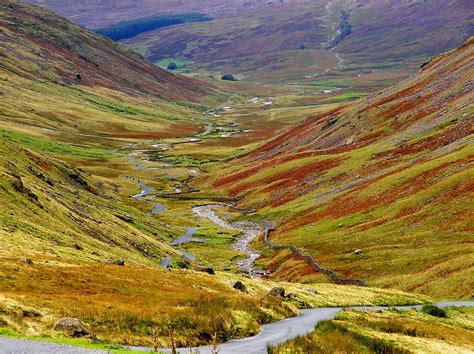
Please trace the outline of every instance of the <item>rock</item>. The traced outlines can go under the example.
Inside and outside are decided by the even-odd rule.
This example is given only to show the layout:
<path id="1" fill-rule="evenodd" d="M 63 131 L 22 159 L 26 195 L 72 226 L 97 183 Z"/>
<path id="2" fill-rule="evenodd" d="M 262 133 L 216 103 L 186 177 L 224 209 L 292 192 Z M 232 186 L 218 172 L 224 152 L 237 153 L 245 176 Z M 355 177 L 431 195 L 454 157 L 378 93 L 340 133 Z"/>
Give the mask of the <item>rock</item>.
<path id="1" fill-rule="evenodd" d="M 308 288 L 310 289 L 307 289 L 307 291 L 313 294 L 314 294 L 318 295 L 319 293 L 316 289 L 312 288 Z"/>
<path id="2" fill-rule="evenodd" d="M 357 249 L 353 251 L 353 254 L 358 255 L 364 252 L 363 251 L 362 249 Z"/>
<path id="3" fill-rule="evenodd" d="M 23 261 L 22 262 L 26 264 L 30 264 L 29 265 L 33 264 L 33 260 L 29 258 L 25 258 L 21 260 Z"/>
<path id="4" fill-rule="evenodd" d="M 233 286 L 233 288 L 242 292 L 247 292 L 247 287 L 246 289 L 245 283 L 244 285 L 241 281 L 237 281 Z"/>
<path id="5" fill-rule="evenodd" d="M 125 261 L 123 260 L 114 260 L 110 259 L 105 261 L 106 264 L 115 265 L 123 266 L 125 265 Z"/>
<path id="6" fill-rule="evenodd" d="M 270 295 L 282 298 L 286 297 L 285 296 L 285 289 L 281 287 L 273 287 L 269 292 Z"/>
<path id="7" fill-rule="evenodd" d="M 207 274 L 214 275 L 215 273 L 215 272 L 213 268 L 211 267 L 200 266 L 196 266 L 194 269 L 197 271 L 202 272 L 209 273 Z"/>
<path id="8" fill-rule="evenodd" d="M 83 247 L 77 244 L 74 244 L 73 247 L 75 249 L 81 251 L 83 250 Z"/>
<path id="9" fill-rule="evenodd" d="M 53 328 L 56 331 L 62 331 L 66 332 L 69 336 L 76 337 L 82 337 L 89 336 L 90 332 L 80 320 L 75 318 L 62 318 L 56 322 Z"/>

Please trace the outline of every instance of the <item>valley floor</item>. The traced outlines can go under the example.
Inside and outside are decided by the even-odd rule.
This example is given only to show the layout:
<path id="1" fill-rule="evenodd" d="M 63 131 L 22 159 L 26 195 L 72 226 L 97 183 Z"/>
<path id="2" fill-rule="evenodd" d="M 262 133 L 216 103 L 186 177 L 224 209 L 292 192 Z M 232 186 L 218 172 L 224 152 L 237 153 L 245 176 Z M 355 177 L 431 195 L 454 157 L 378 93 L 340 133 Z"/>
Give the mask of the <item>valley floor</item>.
<path id="1" fill-rule="evenodd" d="M 421 199 L 429 205 L 444 189 L 462 194 L 468 189 L 466 164 L 472 163 L 472 149 L 466 112 L 456 113 L 446 125 L 442 120 L 422 131 L 428 140 L 451 123 L 456 124 L 457 134 L 452 148 L 436 150 L 434 158 L 419 165 L 395 153 L 403 135 L 387 138 L 391 145 L 377 143 L 358 146 L 347 134 L 352 122 L 331 116 L 349 107 L 345 102 L 359 96 L 348 92 L 332 95 L 313 95 L 312 88 L 263 88 L 260 97 L 254 94 L 258 87 L 234 87 L 238 90 L 215 107 L 169 104 L 151 105 L 136 98 L 132 105 L 118 103 L 123 97 L 93 103 L 95 108 L 67 106 L 69 111 L 79 110 L 98 119 L 79 128 L 56 122 L 41 110 L 35 123 L 27 113 L 20 119 L 0 118 L 2 160 L 0 194 L 5 202 L 0 233 L 0 334 L 64 340 L 61 334 L 51 329 L 59 317 L 79 317 L 100 341 L 128 346 L 168 347 L 170 332 L 178 346 L 187 347 L 226 342 L 238 338 L 253 338 L 222 345 L 222 353 L 253 349 L 266 352 L 268 343 L 279 346 L 275 352 L 298 352 L 300 347 L 317 348 L 321 330 L 334 335 L 351 350 L 375 351 L 378 347 L 398 351 L 436 347 L 458 350 L 450 337 L 445 344 L 439 334 L 448 325 L 464 333 L 472 330 L 472 310 L 449 309 L 446 323 L 411 310 L 394 310 L 372 313 L 345 311 L 335 316 L 341 307 L 416 305 L 452 298 L 465 298 L 470 285 L 471 258 L 467 256 L 469 243 L 448 241 L 451 234 L 436 233 L 436 243 L 427 246 L 424 237 L 406 235 L 404 249 L 400 251 L 399 238 L 386 242 L 396 234 L 380 228 L 377 233 L 366 232 L 374 225 L 369 218 L 383 219 L 389 212 L 396 215 L 394 223 L 415 213 L 406 230 L 418 222 L 416 205 Z M 341 126 L 336 141 L 345 141 L 342 147 L 326 154 L 325 146 L 296 151 L 286 156 L 277 151 L 295 147 L 291 130 L 273 148 L 269 140 L 305 119 L 307 125 L 329 114 L 330 118 L 320 122 L 323 131 Z M 417 196 L 404 198 L 399 205 L 361 214 L 337 214 L 341 209 L 360 206 L 358 200 L 339 198 L 337 193 L 369 187 L 363 196 L 374 203 L 396 198 L 412 188 L 400 188 L 414 177 L 422 185 Z M 370 160 L 375 156 L 383 158 L 388 145 L 399 164 L 410 166 L 409 173 Z M 460 211 L 467 210 L 467 194 L 450 202 Z M 342 277 L 367 286 L 342 286 L 331 283 Z M 401 348 L 389 344 L 396 335 L 409 335 Z M 417 331 L 393 324 L 405 315 Z M 468 234 L 464 220 L 458 221 L 454 236 Z M 276 247 L 268 247 L 261 234 L 276 227 L 270 238 Z M 285 341 L 310 332 L 316 322 L 332 318 L 306 337 Z M 14 84 L 8 86 L 9 111 L 14 109 Z M 310 144 L 315 134 L 295 132 L 295 136 Z M 469 332 L 459 350 L 473 349 Z M 399 192 L 377 199 L 378 192 L 393 189 Z M 421 160 L 416 144 L 408 159 Z M 90 89 L 79 94 L 89 97 L 104 93 Z M 61 111 L 61 99 L 57 97 L 53 109 Z M 406 136 L 418 138 L 417 126 Z M 390 180 L 379 179 L 379 171 L 385 171 Z M 330 342 L 324 344 L 324 350 L 338 349 Z M 443 179 L 431 174 L 432 170 L 444 172 Z M 283 331 L 292 323 L 295 333 Z M 438 265 L 443 280 L 433 285 L 438 278 Z M 395 266 L 387 270 L 387 262 L 394 260 Z M 254 161 L 241 163 L 247 156 Z M 276 160 L 266 158 L 276 153 Z M 368 133 L 370 144 L 375 137 Z"/>

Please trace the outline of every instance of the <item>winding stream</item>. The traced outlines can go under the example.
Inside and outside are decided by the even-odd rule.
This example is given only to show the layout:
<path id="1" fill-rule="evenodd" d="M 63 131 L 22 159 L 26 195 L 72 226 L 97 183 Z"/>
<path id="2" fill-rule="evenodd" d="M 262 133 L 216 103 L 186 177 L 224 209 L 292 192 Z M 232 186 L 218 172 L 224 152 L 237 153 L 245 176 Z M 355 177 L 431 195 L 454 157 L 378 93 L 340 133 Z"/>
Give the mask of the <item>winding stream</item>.
<path id="1" fill-rule="evenodd" d="M 251 242 L 260 234 L 264 232 L 269 227 L 267 223 L 263 222 L 245 221 L 239 221 L 230 223 L 218 216 L 215 212 L 216 209 L 224 208 L 224 205 L 217 204 L 208 205 L 195 207 L 192 210 L 195 214 L 201 217 L 206 218 L 221 227 L 241 232 L 243 234 L 235 242 L 232 247 L 237 250 L 247 254 L 247 258 L 237 262 L 237 266 L 241 272 L 249 275 L 254 278 L 259 278 L 263 275 L 262 271 L 256 268 L 254 262 L 260 255 L 251 249 L 250 246 Z"/>
<path id="2" fill-rule="evenodd" d="M 204 130 L 193 135 L 173 142 L 168 142 L 148 140 L 136 143 L 131 143 L 113 152 L 123 154 L 134 167 L 138 171 L 148 170 L 182 168 L 187 168 L 191 176 L 203 172 L 199 166 L 181 166 L 178 159 L 169 161 L 170 155 L 162 155 L 150 159 L 141 157 L 141 155 L 155 152 L 162 152 L 173 150 L 176 145 L 201 142 L 204 138 L 218 137 L 223 138 L 246 132 L 238 127 L 236 123 L 226 124 L 217 124 L 207 119 L 200 119 L 200 123 L 204 126 Z M 225 224 L 231 229 L 241 231 L 244 235 L 235 243 L 234 248 L 246 253 L 249 257 L 238 262 L 239 269 L 252 276 L 258 276 L 259 272 L 254 268 L 253 263 L 260 255 L 249 249 L 249 244 L 263 229 L 259 226 L 250 222 L 228 224 L 212 212 L 212 208 L 206 206 L 192 209 L 197 214 L 196 209 L 203 215 L 214 215 L 211 221 L 217 220 L 221 226 Z M 140 192 L 130 198 L 152 205 L 153 207 L 149 214 L 154 215 L 167 209 L 163 204 L 155 202 L 153 198 L 158 196 L 167 197 L 177 196 L 198 191 L 186 181 L 180 182 L 183 186 L 173 186 L 173 193 L 157 195 L 153 189 L 141 180 L 129 176 L 126 179 L 136 182 L 140 188 Z M 189 227 L 187 231 L 171 242 L 170 246 L 177 247 L 190 242 L 204 242 L 208 240 L 192 236 L 198 231 L 198 227 Z M 161 266 L 165 268 L 171 267 L 171 258 L 166 257 L 161 260 Z M 227 107 L 237 94 L 228 97 L 226 102 L 220 105 L 217 110 Z M 184 251 L 177 249 L 179 253 L 189 260 L 195 260 L 196 257 Z M 218 117 L 215 108 L 203 113 L 203 117 L 209 116 Z M 140 145 L 150 144 L 155 150 L 139 150 Z M 159 165 L 145 165 L 145 162 L 154 163 Z M 199 117 L 194 117 L 190 120 L 197 121 Z"/>

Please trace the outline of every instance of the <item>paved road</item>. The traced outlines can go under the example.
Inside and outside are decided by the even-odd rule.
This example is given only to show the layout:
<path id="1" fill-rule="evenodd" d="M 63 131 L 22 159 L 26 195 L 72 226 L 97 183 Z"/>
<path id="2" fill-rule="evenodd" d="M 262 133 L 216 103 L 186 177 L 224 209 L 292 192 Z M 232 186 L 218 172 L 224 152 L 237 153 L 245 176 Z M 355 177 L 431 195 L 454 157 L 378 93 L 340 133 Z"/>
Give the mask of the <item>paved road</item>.
<path id="1" fill-rule="evenodd" d="M 342 308 L 320 308 L 318 309 L 311 309 L 301 310 L 299 316 L 290 318 L 274 323 L 261 326 L 261 331 L 258 335 L 238 340 L 234 340 L 223 344 L 219 346 L 219 354 L 228 354 L 245 353 L 252 354 L 267 353 L 266 344 L 277 345 L 295 337 L 307 334 L 313 331 L 316 323 L 324 320 L 333 319 Z M 458 301 L 454 302 L 441 302 L 436 305 L 440 307 L 457 306 L 474 306 L 474 302 L 468 301 Z M 371 311 L 387 309 L 387 307 L 362 307 L 350 307 L 355 309 Z M 197 348 L 200 354 L 211 354 L 211 347 L 207 346 Z M 412 308 L 421 309 L 423 305 L 415 306 L 395 306 L 391 308 L 407 309 Z M 180 348 L 178 351 L 182 353 L 189 353 L 189 348 Z M 165 353 L 170 353 L 170 349 L 161 349 L 160 352 Z M 147 351 L 150 349 L 136 347 L 135 350 Z"/>
<path id="2" fill-rule="evenodd" d="M 104 351 L 87 349 L 53 343 L 11 338 L 0 338 L 0 354 L 53 354 L 58 353 L 65 354 L 89 354 L 108 353 Z"/>
<path id="3" fill-rule="evenodd" d="M 252 353 L 258 354 L 267 352 L 266 348 L 267 344 L 278 345 L 292 338 L 310 333 L 314 328 L 315 324 L 323 320 L 333 319 L 342 308 L 320 308 L 316 309 L 311 309 L 301 310 L 299 316 L 290 318 L 274 323 L 263 325 L 259 334 L 255 336 L 237 340 L 230 341 L 219 346 L 219 354 Z M 70 353 L 78 354 L 101 353 L 105 353 L 100 351 L 77 348 L 49 343 L 18 339 L 4 338 L 0 338 L 0 353 L 22 353 L 40 354 L 47 353 L 55 354 Z M 440 307 L 457 306 L 474 306 L 474 302 L 470 301 L 457 301 L 453 302 L 441 302 L 436 305 Z M 387 307 L 350 307 L 354 309 L 373 311 L 383 309 L 387 309 Z M 200 354 L 206 354 L 211 353 L 211 347 L 207 346 L 197 348 Z M 415 306 L 396 306 L 392 308 L 405 309 L 413 308 L 420 309 L 421 305 Z M 150 351 L 150 348 L 138 347 L 132 347 L 132 349 L 140 351 Z M 181 348 L 177 350 L 183 353 L 189 353 L 189 348 Z M 161 353 L 170 353 L 170 349 L 161 349 Z"/>

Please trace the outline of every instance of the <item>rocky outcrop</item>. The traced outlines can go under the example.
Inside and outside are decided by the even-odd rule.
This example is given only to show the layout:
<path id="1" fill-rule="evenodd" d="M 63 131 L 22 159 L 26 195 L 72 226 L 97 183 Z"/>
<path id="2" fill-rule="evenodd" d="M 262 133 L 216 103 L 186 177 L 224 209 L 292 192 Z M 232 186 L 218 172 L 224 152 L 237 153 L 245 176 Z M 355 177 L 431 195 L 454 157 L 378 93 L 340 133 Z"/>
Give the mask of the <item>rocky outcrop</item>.
<path id="1" fill-rule="evenodd" d="M 269 292 L 269 294 L 276 297 L 285 298 L 285 289 L 281 287 L 274 287 L 276 288 L 272 288 Z"/>
<path id="2" fill-rule="evenodd" d="M 110 259 L 105 261 L 105 264 L 114 265 L 123 266 L 125 265 L 125 261 L 123 260 L 116 260 Z"/>
<path id="3" fill-rule="evenodd" d="M 208 273 L 206 274 L 214 275 L 215 273 L 214 269 L 211 267 L 201 266 L 197 266 L 193 269 L 200 272 Z"/>

